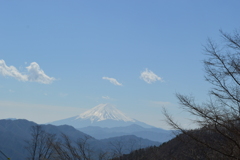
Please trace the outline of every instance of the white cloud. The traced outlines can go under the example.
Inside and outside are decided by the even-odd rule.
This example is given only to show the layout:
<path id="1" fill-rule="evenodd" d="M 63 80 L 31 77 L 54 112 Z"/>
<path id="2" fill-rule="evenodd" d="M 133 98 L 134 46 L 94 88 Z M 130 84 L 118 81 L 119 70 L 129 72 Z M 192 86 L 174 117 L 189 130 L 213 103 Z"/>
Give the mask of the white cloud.
<path id="1" fill-rule="evenodd" d="M 110 99 L 110 97 L 108 96 L 102 96 L 103 99 Z"/>
<path id="2" fill-rule="evenodd" d="M 49 84 L 53 82 L 55 79 L 55 78 L 47 76 L 44 72 L 36 62 L 33 62 L 29 65 L 31 66 L 26 67 L 29 73 L 28 78 L 29 81 L 37 82 L 45 84 Z"/>
<path id="3" fill-rule="evenodd" d="M 49 84 L 53 82 L 55 79 L 55 78 L 47 76 L 44 72 L 36 62 L 33 62 L 29 65 L 31 66 L 26 67 L 26 68 L 28 72 L 27 76 L 26 74 L 24 74 L 20 73 L 14 66 L 7 66 L 4 60 L 0 60 L 0 74 L 4 76 L 9 76 L 21 81 L 26 81 L 37 82 L 45 84 Z"/>
<path id="4" fill-rule="evenodd" d="M 14 66 L 10 66 L 8 67 L 5 62 L 4 60 L 0 60 L 0 74 L 2 74 L 4 76 L 8 76 L 13 77 L 19 80 L 23 81 L 27 81 L 28 79 L 27 75 L 24 75 L 19 72 Z"/>
<path id="5" fill-rule="evenodd" d="M 102 77 L 102 79 L 108 80 L 115 85 L 121 86 L 123 85 L 116 80 L 117 79 L 106 77 Z"/>
<path id="6" fill-rule="evenodd" d="M 150 70 L 146 69 L 146 70 L 142 72 L 140 78 L 144 80 L 146 82 L 150 84 L 156 81 L 163 81 L 161 77 L 159 77 L 154 73 Z"/>

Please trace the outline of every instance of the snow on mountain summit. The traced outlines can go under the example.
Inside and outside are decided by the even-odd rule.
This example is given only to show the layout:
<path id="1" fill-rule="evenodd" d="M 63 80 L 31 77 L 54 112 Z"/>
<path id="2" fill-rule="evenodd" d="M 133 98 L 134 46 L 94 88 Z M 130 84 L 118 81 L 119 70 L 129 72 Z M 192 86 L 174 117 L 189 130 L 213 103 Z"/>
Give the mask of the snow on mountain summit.
<path id="1" fill-rule="evenodd" d="M 108 119 L 120 121 L 131 122 L 135 122 L 135 120 L 128 117 L 123 113 L 114 107 L 113 105 L 109 104 L 100 104 L 95 107 L 79 115 L 76 119 L 89 119 L 92 121 L 90 122 L 99 121 L 108 120 Z"/>
<path id="2" fill-rule="evenodd" d="M 107 127 L 109 128 L 114 127 L 119 127 L 128 126 L 134 124 L 136 124 L 146 128 L 149 128 L 154 127 L 138 120 L 130 118 L 110 104 L 99 104 L 93 108 L 79 115 L 72 117 L 64 119 L 51 122 L 51 124 L 56 125 L 70 125 L 76 128 L 81 128 L 90 126 Z"/>

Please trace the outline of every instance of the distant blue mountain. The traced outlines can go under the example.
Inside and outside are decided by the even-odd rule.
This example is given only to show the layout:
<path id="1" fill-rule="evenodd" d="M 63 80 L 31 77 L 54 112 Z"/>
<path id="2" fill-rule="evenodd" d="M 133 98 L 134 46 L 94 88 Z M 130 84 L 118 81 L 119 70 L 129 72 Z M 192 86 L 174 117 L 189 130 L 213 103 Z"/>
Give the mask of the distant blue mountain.
<path id="1" fill-rule="evenodd" d="M 87 134 L 88 134 L 97 139 L 102 139 L 115 137 L 117 136 L 134 135 L 138 137 L 145 138 L 154 141 L 161 142 L 159 143 L 165 142 L 173 138 L 174 134 L 170 131 L 155 127 L 131 118 L 126 116 L 120 111 L 110 104 L 101 104 L 77 116 L 72 117 L 65 119 L 52 122 L 50 124 L 57 125 L 70 125 L 74 127 Z"/>
<path id="2" fill-rule="evenodd" d="M 101 104 L 77 116 L 72 117 L 65 119 L 52 122 L 49 124 L 57 125 L 61 125 L 65 124 L 70 125 L 76 128 L 88 127 L 89 126 L 110 127 L 108 128 L 115 127 L 119 127 L 128 126 L 134 124 L 147 128 L 152 128 L 153 126 L 147 124 L 131 118 L 126 116 L 120 111 L 110 104 Z"/>
<path id="3" fill-rule="evenodd" d="M 171 139 L 175 136 L 171 130 L 166 130 L 159 128 L 145 128 L 135 124 L 133 124 L 128 126 L 122 127 L 116 127 L 110 128 L 104 127 L 106 128 L 92 126 L 81 128 L 77 128 L 81 131 L 97 139 L 102 139 L 115 137 L 119 136 L 130 135 L 135 135 L 135 136 L 154 141 L 157 141 L 162 143 L 167 141 Z"/>
<path id="4" fill-rule="evenodd" d="M 0 150 L 6 154 L 6 155 L 12 159 L 21 160 L 25 160 L 27 156 L 26 143 L 25 141 L 31 140 L 31 127 L 37 125 L 36 123 L 21 119 L 16 120 L 0 120 Z M 108 139 L 98 140 L 94 138 L 90 138 L 89 145 L 93 149 L 93 153 L 96 157 L 100 152 L 107 153 L 111 156 L 115 155 L 116 147 L 121 147 L 122 154 L 126 154 L 133 150 L 146 147 L 155 145 L 156 146 L 160 145 L 160 143 L 137 137 L 128 135 L 129 136 L 123 136 L 115 137 Z M 78 142 L 79 138 L 84 138 L 88 135 L 78 130 L 71 126 L 65 125 L 58 126 L 50 125 L 41 125 L 44 130 L 49 133 L 54 134 L 61 140 L 62 133 L 68 136 L 72 142 Z"/>

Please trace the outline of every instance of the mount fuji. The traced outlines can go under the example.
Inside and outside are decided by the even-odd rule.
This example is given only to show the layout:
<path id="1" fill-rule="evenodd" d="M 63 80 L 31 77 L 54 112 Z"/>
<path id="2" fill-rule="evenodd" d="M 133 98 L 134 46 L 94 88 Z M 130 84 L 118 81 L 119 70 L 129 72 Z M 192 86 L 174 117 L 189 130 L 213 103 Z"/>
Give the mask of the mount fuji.
<path id="1" fill-rule="evenodd" d="M 76 128 L 81 128 L 89 126 L 108 127 L 108 128 L 115 127 L 122 127 L 131 125 L 136 124 L 145 128 L 153 128 L 154 126 L 149 125 L 143 122 L 141 122 L 135 119 L 130 118 L 120 111 L 117 108 L 110 104 L 100 104 L 95 107 L 79 115 L 65 119 L 60 120 L 52 122 L 49 124 L 58 125 L 63 125 L 65 124 L 70 125 Z"/>

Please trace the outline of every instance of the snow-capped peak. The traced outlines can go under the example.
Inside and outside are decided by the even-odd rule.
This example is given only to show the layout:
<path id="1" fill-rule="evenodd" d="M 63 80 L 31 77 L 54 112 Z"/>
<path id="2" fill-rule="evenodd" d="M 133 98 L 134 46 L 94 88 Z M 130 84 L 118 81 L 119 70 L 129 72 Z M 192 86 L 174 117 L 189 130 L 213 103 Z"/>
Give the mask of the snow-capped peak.
<path id="1" fill-rule="evenodd" d="M 113 106 L 114 105 L 108 104 L 100 104 L 95 107 L 79 115 L 76 119 L 80 119 L 78 118 L 85 119 L 89 119 L 92 121 L 90 122 L 97 121 L 101 121 L 110 119 L 119 121 L 123 121 L 128 122 L 126 121 L 135 122 L 135 120 L 130 118 L 125 115 L 120 111 Z"/>

